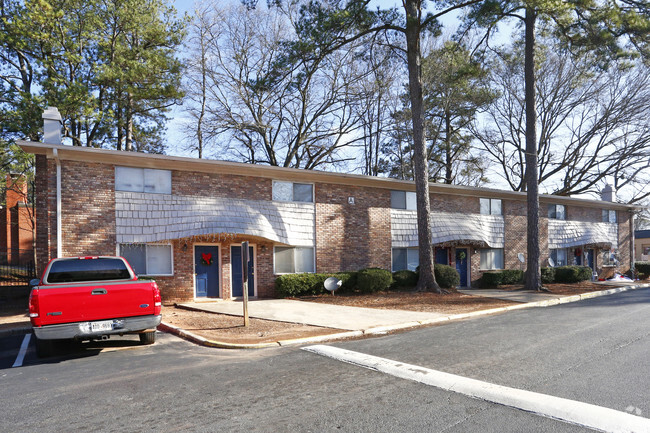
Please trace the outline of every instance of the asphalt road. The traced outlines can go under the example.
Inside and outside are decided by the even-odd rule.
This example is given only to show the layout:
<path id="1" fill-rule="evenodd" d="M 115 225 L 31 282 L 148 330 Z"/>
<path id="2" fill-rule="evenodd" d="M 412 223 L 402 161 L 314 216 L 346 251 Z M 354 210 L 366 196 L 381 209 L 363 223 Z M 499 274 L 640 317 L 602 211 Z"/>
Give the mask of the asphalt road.
<path id="1" fill-rule="evenodd" d="M 154 431 L 373 432 L 570 432 L 590 430 L 570 424 L 351 365 L 296 348 L 277 348 L 253 351 L 232 351 L 198 347 L 169 335 L 161 334 L 154 346 L 139 346 L 137 336 L 66 348 L 56 356 L 44 361 L 36 358 L 31 340 L 20 366 L 13 367 L 24 339 L 21 335 L 0 339 L 0 397 L 2 404 L 0 431 L 12 432 L 67 431 Z M 650 418 L 650 288 L 559 306 L 516 311 L 375 338 L 337 343 L 333 346 L 497 384 L 588 403 Z"/>

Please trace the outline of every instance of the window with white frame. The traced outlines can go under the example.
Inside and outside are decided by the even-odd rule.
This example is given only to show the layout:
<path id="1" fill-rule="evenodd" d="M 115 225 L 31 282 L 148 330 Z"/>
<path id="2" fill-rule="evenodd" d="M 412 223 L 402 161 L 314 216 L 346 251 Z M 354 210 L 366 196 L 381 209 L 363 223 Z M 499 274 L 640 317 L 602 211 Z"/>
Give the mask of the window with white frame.
<path id="1" fill-rule="evenodd" d="M 171 194 L 171 170 L 150 169 L 115 166 L 115 191 L 140 192 L 167 194 Z"/>
<path id="2" fill-rule="evenodd" d="M 552 261 L 554 266 L 568 266 L 567 255 L 567 249 L 551 249 L 549 252 L 549 257 Z"/>
<path id="3" fill-rule="evenodd" d="M 391 191 L 391 207 L 396 209 L 417 210 L 416 197 L 415 192 L 399 191 Z"/>
<path id="4" fill-rule="evenodd" d="M 315 272 L 314 255 L 314 247 L 278 247 L 280 246 L 274 248 L 274 274 L 301 273 L 311 273 Z"/>
<path id="5" fill-rule="evenodd" d="M 494 248 L 490 249 L 480 249 L 480 270 L 493 270 L 504 269 L 504 253 L 503 249 L 499 248 Z"/>
<path id="6" fill-rule="evenodd" d="M 566 220 L 566 209 L 564 205 L 553 204 L 549 204 L 548 207 L 548 219 Z"/>
<path id="7" fill-rule="evenodd" d="M 168 276 L 173 275 L 172 254 L 172 246 L 161 244 L 119 244 L 120 255 L 126 259 L 137 275 L 160 276 Z"/>
<path id="8" fill-rule="evenodd" d="M 288 182 L 284 181 L 273 181 L 272 192 L 273 200 L 280 201 L 311 202 L 313 202 L 313 184 Z"/>
<path id="9" fill-rule="evenodd" d="M 617 249 L 611 248 L 613 249 L 607 249 L 601 250 L 601 254 L 602 266 L 619 266 L 618 253 Z"/>
<path id="10" fill-rule="evenodd" d="M 415 271 L 419 264 L 419 250 L 416 246 L 416 248 L 392 248 L 392 271 L 407 270 Z"/>
<path id="11" fill-rule="evenodd" d="M 502 203 L 501 199 L 496 199 L 480 198 L 480 214 L 487 215 L 502 215 Z"/>
<path id="12" fill-rule="evenodd" d="M 603 209 L 602 212 L 602 220 L 603 222 L 616 223 L 617 221 L 617 212 L 614 210 L 609 210 Z"/>

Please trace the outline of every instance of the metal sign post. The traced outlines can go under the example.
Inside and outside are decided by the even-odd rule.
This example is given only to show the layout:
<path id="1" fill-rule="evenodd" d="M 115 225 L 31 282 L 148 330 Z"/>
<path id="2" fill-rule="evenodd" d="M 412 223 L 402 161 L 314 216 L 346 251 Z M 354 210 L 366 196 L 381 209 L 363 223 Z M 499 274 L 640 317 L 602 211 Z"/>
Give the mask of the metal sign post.
<path id="1" fill-rule="evenodd" d="M 243 308 L 244 326 L 249 327 L 248 303 L 248 273 L 249 251 L 249 245 L 248 241 L 244 241 L 246 242 L 242 242 L 242 255 L 241 253 L 242 261 L 242 276 Z"/>

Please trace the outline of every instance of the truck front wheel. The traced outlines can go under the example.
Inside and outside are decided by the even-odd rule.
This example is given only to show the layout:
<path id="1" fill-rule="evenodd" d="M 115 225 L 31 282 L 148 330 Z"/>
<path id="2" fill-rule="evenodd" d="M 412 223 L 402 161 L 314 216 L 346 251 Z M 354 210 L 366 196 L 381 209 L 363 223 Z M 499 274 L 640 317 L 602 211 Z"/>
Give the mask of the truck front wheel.
<path id="1" fill-rule="evenodd" d="M 139 336 L 140 342 L 145 345 L 153 344 L 154 343 L 156 338 L 156 334 L 155 331 L 151 331 L 153 332 L 148 332 L 140 333 Z"/>

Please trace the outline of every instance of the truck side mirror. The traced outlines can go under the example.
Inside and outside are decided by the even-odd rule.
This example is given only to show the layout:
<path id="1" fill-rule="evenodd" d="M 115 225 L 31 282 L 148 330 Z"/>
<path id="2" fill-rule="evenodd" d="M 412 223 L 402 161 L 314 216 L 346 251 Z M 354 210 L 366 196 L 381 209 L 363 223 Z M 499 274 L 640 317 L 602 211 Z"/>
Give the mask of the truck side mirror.
<path id="1" fill-rule="evenodd" d="M 32 279 L 31 281 L 30 279 L 29 285 L 33 287 L 34 286 L 35 286 L 39 285 L 40 281 L 39 279 Z"/>

